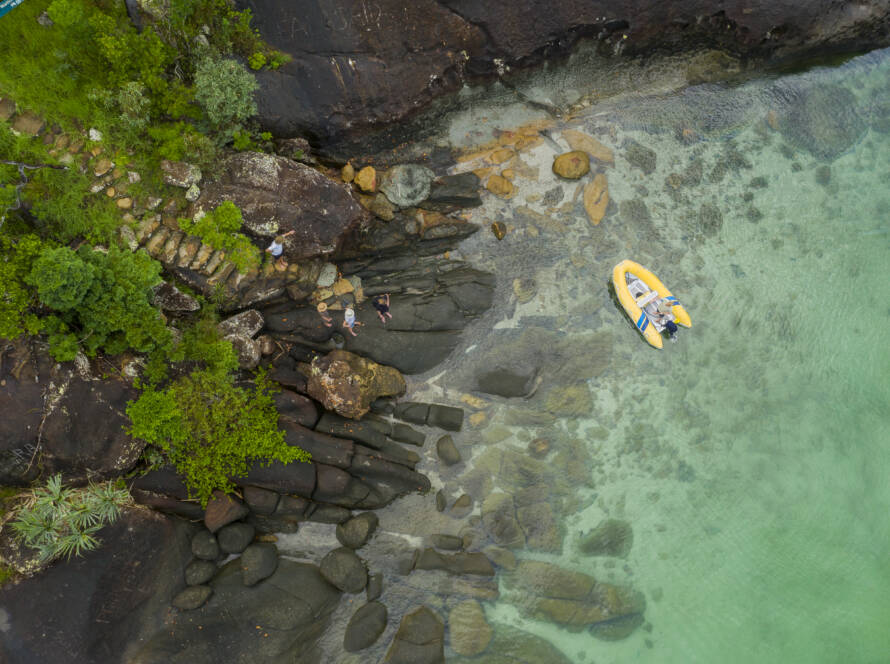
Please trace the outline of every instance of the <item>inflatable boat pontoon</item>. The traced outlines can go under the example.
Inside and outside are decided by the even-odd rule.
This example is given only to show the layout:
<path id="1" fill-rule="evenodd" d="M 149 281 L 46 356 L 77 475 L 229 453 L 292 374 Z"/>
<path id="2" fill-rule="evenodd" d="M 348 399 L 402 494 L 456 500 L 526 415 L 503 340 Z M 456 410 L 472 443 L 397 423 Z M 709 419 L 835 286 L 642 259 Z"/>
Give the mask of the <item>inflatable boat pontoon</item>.
<path id="1" fill-rule="evenodd" d="M 630 260 L 624 260 L 613 268 L 613 284 L 617 296 L 624 309 L 649 344 L 660 349 L 664 347 L 661 332 L 665 327 L 664 323 L 672 317 L 674 322 L 687 328 L 691 327 L 691 319 L 679 301 L 650 270 Z M 669 311 L 666 317 L 659 312 L 659 304 L 663 311 Z"/>

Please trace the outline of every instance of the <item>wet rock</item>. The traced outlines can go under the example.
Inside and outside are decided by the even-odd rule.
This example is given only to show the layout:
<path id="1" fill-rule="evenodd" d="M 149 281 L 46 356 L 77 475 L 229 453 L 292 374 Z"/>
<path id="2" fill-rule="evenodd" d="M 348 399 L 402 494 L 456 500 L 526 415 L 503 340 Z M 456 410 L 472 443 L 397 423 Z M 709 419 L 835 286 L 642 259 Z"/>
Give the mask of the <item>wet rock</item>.
<path id="1" fill-rule="evenodd" d="M 561 135 L 566 141 L 573 151 L 582 151 L 588 154 L 592 158 L 602 163 L 610 165 L 614 163 L 614 156 L 612 150 L 596 139 L 582 132 L 576 130 L 568 129 L 562 131 Z"/>
<path id="2" fill-rule="evenodd" d="M 327 408 L 344 416 L 357 419 L 368 412 L 371 402 L 381 396 L 395 396 L 404 393 L 406 388 L 404 379 L 396 369 L 380 365 L 343 350 L 335 350 L 313 361 L 310 366 L 310 375 L 307 386 L 308 393 Z"/>
<path id="3" fill-rule="evenodd" d="M 384 631 L 387 623 L 388 616 L 386 607 L 381 603 L 372 601 L 357 610 L 350 619 L 344 635 L 344 649 L 348 652 L 356 652 L 372 646 Z"/>
<path id="4" fill-rule="evenodd" d="M 215 574 L 217 570 L 217 565 L 213 562 L 206 560 L 197 559 L 192 561 L 185 569 L 185 581 L 188 586 L 202 585 L 207 583 Z"/>
<path id="5" fill-rule="evenodd" d="M 393 204 L 399 207 L 412 207 L 422 202 L 429 196 L 432 182 L 435 178 L 435 174 L 427 167 L 415 164 L 401 164 L 388 169 L 380 179 L 379 188 Z"/>
<path id="6" fill-rule="evenodd" d="M 276 408 L 281 415 L 286 416 L 298 424 L 307 428 L 314 428 L 319 421 L 318 409 L 314 401 L 304 396 L 289 390 L 282 390 L 273 396 Z"/>
<path id="7" fill-rule="evenodd" d="M 372 512 L 365 512 L 337 525 L 336 536 L 338 541 L 344 546 L 351 549 L 358 549 L 365 545 L 372 535 L 378 526 L 379 520 L 376 514 Z"/>
<path id="8" fill-rule="evenodd" d="M 320 566 L 320 573 L 326 580 L 341 591 L 354 594 L 362 591 L 368 583 L 367 571 L 361 559 L 349 548 L 342 547 L 329 552 L 322 560 Z"/>
<path id="9" fill-rule="evenodd" d="M 225 340 L 230 342 L 238 358 L 239 367 L 243 369 L 253 369 L 257 367 L 262 357 L 260 345 L 255 341 L 249 337 L 241 334 L 229 334 L 224 337 Z"/>
<path id="10" fill-rule="evenodd" d="M 348 235 L 369 223 L 371 216 L 352 195 L 349 185 L 336 181 L 305 165 L 279 156 L 249 152 L 239 152 L 229 157 L 222 165 L 219 179 L 205 186 L 201 196 L 189 209 L 189 216 L 209 212 L 224 201 L 231 201 L 243 211 L 243 230 L 265 246 L 274 235 L 295 231 L 284 241 L 284 256 L 290 260 L 329 255 L 337 251 Z"/>
<path id="11" fill-rule="evenodd" d="M 559 523 L 555 517 L 549 504 L 545 502 L 539 502 L 521 507 L 517 506 L 516 513 L 517 521 L 524 534 L 528 549 L 550 553 L 561 553 L 563 539 Z"/>
<path id="12" fill-rule="evenodd" d="M 545 407 L 547 411 L 559 417 L 583 417 L 589 415 L 593 407 L 593 401 L 588 386 L 583 384 L 568 386 L 558 386 L 549 390 L 545 398 Z"/>
<path id="13" fill-rule="evenodd" d="M 261 331 L 265 323 L 264 319 L 261 313 L 254 309 L 248 309 L 222 321 L 216 326 L 222 336 L 226 336 L 232 334 L 238 334 L 252 338 Z"/>
<path id="14" fill-rule="evenodd" d="M 519 609 L 527 615 L 573 628 L 582 628 L 625 619 L 630 623 L 635 623 L 635 616 L 641 616 L 645 608 L 645 599 L 641 594 L 626 588 L 598 582 L 591 576 L 562 568 L 547 562 L 522 560 L 506 580 Z"/>
<path id="15" fill-rule="evenodd" d="M 354 180 L 355 176 L 355 172 L 354 168 L 351 163 L 348 163 L 341 168 L 341 178 L 345 183 L 350 183 Z"/>
<path id="16" fill-rule="evenodd" d="M 454 518 L 460 519 L 465 517 L 472 512 L 474 503 L 472 497 L 467 494 L 462 494 L 453 504 L 450 511 L 450 515 Z"/>
<path id="17" fill-rule="evenodd" d="M 553 172 L 560 177 L 573 180 L 581 178 L 588 173 L 590 169 L 588 153 L 578 150 L 573 151 L 557 156 L 554 160 L 552 167 Z"/>
<path id="18" fill-rule="evenodd" d="M 227 495 L 221 491 L 217 490 L 213 492 L 211 499 L 206 506 L 204 521 L 205 525 L 210 532 L 214 533 L 225 525 L 244 518 L 248 513 L 247 507 L 236 497 Z"/>
<path id="19" fill-rule="evenodd" d="M 591 182 L 586 185 L 583 192 L 583 204 L 589 220 L 594 225 L 598 225 L 603 218 L 607 210 L 610 201 L 607 182 L 604 174 L 598 173 Z"/>
<path id="20" fill-rule="evenodd" d="M 186 189 L 198 183 L 202 178 L 202 173 L 198 167 L 185 162 L 175 162 L 167 160 L 161 160 L 160 165 L 163 175 L 164 183 L 169 185 Z"/>
<path id="21" fill-rule="evenodd" d="M 252 486 L 245 486 L 243 489 L 243 495 L 246 502 L 251 511 L 257 514 L 266 515 L 272 514 L 275 510 L 279 502 L 280 495 L 273 491 Z"/>
<path id="22" fill-rule="evenodd" d="M 205 604 L 212 594 L 213 590 L 210 586 L 202 585 L 189 586 L 174 597 L 171 603 L 173 606 L 181 610 L 193 610 L 198 608 Z"/>
<path id="23" fill-rule="evenodd" d="M 436 494 L 435 498 L 437 511 L 442 512 L 444 511 L 447 504 L 447 500 L 443 490 L 439 490 Z"/>
<path id="24" fill-rule="evenodd" d="M 377 191 L 377 174 L 375 169 L 371 166 L 365 166 L 357 173 L 354 179 L 354 183 L 363 191 L 367 193 L 373 193 Z"/>
<path id="25" fill-rule="evenodd" d="M 515 188 L 512 182 L 508 179 L 498 174 L 494 174 L 489 177 L 485 185 L 487 190 L 496 195 L 503 198 L 508 198 L 514 193 Z"/>
<path id="26" fill-rule="evenodd" d="M 389 649 L 384 660 L 387 664 L 444 664 L 444 623 L 434 612 L 424 606 L 403 617 Z"/>
<path id="27" fill-rule="evenodd" d="M 644 620 L 644 615 L 640 613 L 636 613 L 612 620 L 600 622 L 595 624 L 590 627 L 590 633 L 603 640 L 610 641 L 614 641 L 623 639 L 630 635 L 636 628 L 643 624 Z"/>
<path id="28" fill-rule="evenodd" d="M 194 298 L 182 292 L 175 286 L 166 282 L 161 284 L 153 289 L 152 302 L 153 306 L 169 312 L 187 312 L 196 311 L 201 308 L 199 302 Z"/>
<path id="29" fill-rule="evenodd" d="M 515 555 L 508 549 L 497 546 L 489 546 L 482 550 L 484 554 L 497 566 L 507 570 L 512 570 L 516 568 L 517 562 Z"/>
<path id="30" fill-rule="evenodd" d="M 463 409 L 454 407 L 437 404 L 430 404 L 429 413 L 427 417 L 427 425 L 437 427 L 448 431 L 459 432 L 462 427 L 464 414 Z"/>
<path id="31" fill-rule="evenodd" d="M 271 543 L 255 543 L 247 547 L 243 552 L 240 558 L 240 566 L 243 584 L 247 586 L 252 586 L 273 575 L 278 566 L 279 560 L 277 547 Z"/>
<path id="32" fill-rule="evenodd" d="M 505 224 L 501 221 L 497 221 L 492 223 L 490 227 L 492 232 L 495 236 L 498 241 L 503 240 L 507 233 L 507 228 Z"/>
<path id="33" fill-rule="evenodd" d="M 422 425 L 426 425 L 429 412 L 430 404 L 424 403 L 408 402 L 398 403 L 393 413 L 394 417 L 416 424 Z"/>
<path id="34" fill-rule="evenodd" d="M 630 165 L 639 169 L 646 175 L 650 175 L 655 171 L 657 162 L 657 156 L 654 151 L 640 144 L 632 139 L 627 139 L 623 145 L 624 155 Z"/>
<path id="35" fill-rule="evenodd" d="M 383 574 L 371 574 L 369 577 L 366 592 L 366 597 L 368 602 L 372 602 L 381 596 L 383 589 Z"/>
<path id="36" fill-rule="evenodd" d="M 592 530 L 583 536 L 579 542 L 579 550 L 586 555 L 599 556 L 611 556 L 625 558 L 630 552 L 633 542 L 633 533 L 631 525 L 627 522 L 615 519 L 608 519 L 603 521 Z"/>
<path id="37" fill-rule="evenodd" d="M 422 433 L 405 424 L 399 423 L 394 423 L 390 435 L 394 440 L 420 447 L 424 446 L 426 436 Z"/>
<path id="38" fill-rule="evenodd" d="M 484 499 L 482 506 L 482 523 L 486 530 L 497 544 L 510 548 L 523 548 L 525 544 L 525 538 L 517 520 L 512 496 L 505 493 L 491 493 Z"/>
<path id="39" fill-rule="evenodd" d="M 453 535 L 439 534 L 434 534 L 430 536 L 430 541 L 434 547 L 446 550 L 459 550 L 463 547 L 462 538 Z"/>
<path id="40" fill-rule="evenodd" d="M 821 84 L 799 92 L 787 112 L 780 117 L 779 126 L 782 133 L 795 147 L 806 149 L 820 159 L 833 160 L 854 146 L 866 132 L 867 124 L 859 109 L 855 96 L 847 87 L 835 84 Z"/>
<path id="41" fill-rule="evenodd" d="M 500 623 L 494 633 L 493 638 L 487 648 L 484 659 L 460 657 L 449 658 L 449 664 L 469 664 L 476 662 L 483 661 L 488 664 L 573 664 L 573 660 L 568 659 L 562 652 L 549 641 L 524 631 L 510 627 Z"/>
<path id="42" fill-rule="evenodd" d="M 493 630 L 487 622 L 481 605 L 475 600 L 467 600 L 457 604 L 451 611 L 448 618 L 448 622 L 451 648 L 460 655 L 473 656 L 480 654 L 487 648 L 493 637 Z"/>
<path id="43" fill-rule="evenodd" d="M 382 194 L 378 194 L 372 198 L 363 197 L 362 204 L 375 216 L 385 221 L 390 221 L 394 219 L 396 209 L 386 196 Z"/>
<path id="44" fill-rule="evenodd" d="M 525 396 L 530 390 L 536 374 L 534 368 L 518 371 L 508 368 L 498 368 L 482 372 L 476 375 L 477 389 L 482 392 L 510 398 Z"/>
<path id="45" fill-rule="evenodd" d="M 214 561 L 218 559 L 220 555 L 220 551 L 218 543 L 215 536 L 208 531 L 202 530 L 195 534 L 191 543 L 191 550 L 195 557 L 203 560 Z"/>
<path id="46" fill-rule="evenodd" d="M 220 529 L 217 535 L 217 541 L 222 552 L 228 554 L 237 554 L 243 552 L 254 539 L 255 530 L 252 525 L 245 523 L 232 523 Z"/>
<path id="47" fill-rule="evenodd" d="M 468 172 L 459 174 L 438 177 L 432 183 L 429 194 L 423 203 L 422 208 L 447 212 L 457 208 L 470 208 L 482 205 L 482 201 L 479 192 L 481 181 L 475 173 Z"/>
<path id="48" fill-rule="evenodd" d="M 461 460 L 461 456 L 451 436 L 445 436 L 441 437 L 437 442 L 437 453 L 439 457 L 446 465 L 450 466 L 459 463 Z"/>
<path id="49" fill-rule="evenodd" d="M 535 298 L 538 289 L 537 282 L 531 278 L 518 278 L 513 280 L 513 292 L 520 304 L 524 304 L 529 302 Z"/>
<path id="50" fill-rule="evenodd" d="M 550 443 L 548 439 L 544 438 L 536 438 L 529 442 L 528 449 L 530 454 L 536 458 L 545 458 L 550 451 Z"/>

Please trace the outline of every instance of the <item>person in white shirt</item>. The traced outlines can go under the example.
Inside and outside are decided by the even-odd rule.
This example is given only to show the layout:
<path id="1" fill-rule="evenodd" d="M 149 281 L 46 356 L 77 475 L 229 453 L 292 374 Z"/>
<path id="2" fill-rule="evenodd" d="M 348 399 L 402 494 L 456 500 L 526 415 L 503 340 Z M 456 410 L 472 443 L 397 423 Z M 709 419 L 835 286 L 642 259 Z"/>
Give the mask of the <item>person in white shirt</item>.
<path id="1" fill-rule="evenodd" d="M 282 256 L 284 247 L 283 245 L 285 238 L 296 232 L 292 230 L 286 233 L 276 236 L 273 241 L 265 251 L 275 258 L 277 259 L 275 265 L 276 269 L 282 270 L 286 269 L 288 264 L 286 259 Z"/>

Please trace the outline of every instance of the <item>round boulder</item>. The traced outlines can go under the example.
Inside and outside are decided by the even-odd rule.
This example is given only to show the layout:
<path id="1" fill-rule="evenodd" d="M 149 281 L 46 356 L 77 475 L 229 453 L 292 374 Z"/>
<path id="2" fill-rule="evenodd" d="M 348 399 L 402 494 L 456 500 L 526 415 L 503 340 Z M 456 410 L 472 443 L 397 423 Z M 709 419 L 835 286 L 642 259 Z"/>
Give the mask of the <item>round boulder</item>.
<path id="1" fill-rule="evenodd" d="M 375 643 L 385 629 L 388 616 L 386 606 L 373 600 L 356 611 L 348 623 L 344 637 L 344 649 L 349 652 L 355 652 L 367 648 Z"/>
<path id="2" fill-rule="evenodd" d="M 487 622 L 481 605 L 475 600 L 467 600 L 457 604 L 450 612 L 448 621 L 450 632 L 450 640 L 452 649 L 460 655 L 469 656 L 474 656 L 483 652 L 490 642 L 493 636 L 493 630 Z"/>
<path id="3" fill-rule="evenodd" d="M 557 156 L 554 161 L 552 168 L 554 173 L 563 178 L 575 180 L 580 178 L 587 174 L 590 170 L 589 157 L 585 151 L 576 150 Z"/>
<path id="4" fill-rule="evenodd" d="M 175 596 L 172 601 L 172 605 L 177 608 L 183 610 L 191 610 L 196 609 L 203 605 L 209 598 L 213 591 L 211 587 L 204 585 L 195 585 L 187 588 Z"/>
<path id="5" fill-rule="evenodd" d="M 379 188 L 394 205 L 401 207 L 410 207 L 416 205 L 424 200 L 430 195 L 431 185 L 436 176 L 429 168 L 415 164 L 403 164 L 392 167 L 383 174 Z"/>
<path id="6" fill-rule="evenodd" d="M 217 570 L 216 564 L 210 561 L 198 559 L 193 561 L 185 568 L 185 581 L 188 586 L 194 586 L 206 584 L 214 575 Z"/>
<path id="7" fill-rule="evenodd" d="M 352 593 L 362 592 L 367 583 L 367 572 L 361 559 L 349 548 L 342 547 L 329 552 L 322 560 L 320 566 L 320 572 L 327 581 L 343 592 Z"/>
<path id="8" fill-rule="evenodd" d="M 234 554 L 241 553 L 253 541 L 255 530 L 252 525 L 245 523 L 233 523 L 224 527 L 218 532 L 217 537 L 220 549 L 225 553 L 230 554 Z"/>
<path id="9" fill-rule="evenodd" d="M 247 547 L 242 554 L 241 561 L 242 580 L 245 586 L 252 586 L 273 574 L 279 565 L 277 547 L 270 543 L 257 543 Z"/>
<path id="10" fill-rule="evenodd" d="M 203 560 L 214 561 L 220 556 L 220 549 L 215 536 L 208 531 L 202 530 L 193 537 L 191 544 L 192 553 L 198 558 Z"/>
<path id="11" fill-rule="evenodd" d="M 336 536 L 339 542 L 344 546 L 351 549 L 357 549 L 363 546 L 369 539 L 376 529 L 379 522 L 377 515 L 372 512 L 365 512 L 337 525 L 336 532 Z"/>

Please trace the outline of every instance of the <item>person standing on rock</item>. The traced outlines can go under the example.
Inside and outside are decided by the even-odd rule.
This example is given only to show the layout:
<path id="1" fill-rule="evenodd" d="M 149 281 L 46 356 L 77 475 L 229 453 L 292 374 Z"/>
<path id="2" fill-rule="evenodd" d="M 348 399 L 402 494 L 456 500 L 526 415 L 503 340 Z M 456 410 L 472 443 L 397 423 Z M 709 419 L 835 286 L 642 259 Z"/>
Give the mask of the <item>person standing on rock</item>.
<path id="1" fill-rule="evenodd" d="M 390 295 L 388 293 L 376 296 L 372 300 L 372 304 L 383 324 L 386 325 L 386 317 L 391 319 L 392 315 L 390 312 Z"/>
<path id="2" fill-rule="evenodd" d="M 283 256 L 283 243 L 286 237 L 296 232 L 292 230 L 284 234 L 276 236 L 273 241 L 265 251 L 271 254 L 275 258 L 277 259 L 275 265 L 276 269 L 281 270 L 286 269 L 288 264 L 286 259 Z"/>
<path id="3" fill-rule="evenodd" d="M 355 325 L 361 325 L 361 323 L 357 322 L 355 316 L 355 312 L 350 306 L 346 306 L 344 313 L 343 327 L 347 328 L 352 335 L 353 336 L 358 336 L 354 329 Z"/>
<path id="4" fill-rule="evenodd" d="M 317 311 L 322 319 L 325 326 L 330 327 L 332 326 L 333 320 L 330 315 L 327 314 L 327 304 L 321 301 L 317 306 Z"/>

